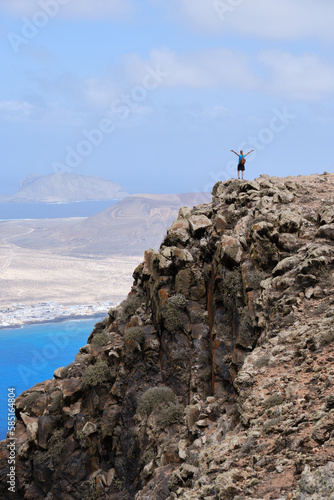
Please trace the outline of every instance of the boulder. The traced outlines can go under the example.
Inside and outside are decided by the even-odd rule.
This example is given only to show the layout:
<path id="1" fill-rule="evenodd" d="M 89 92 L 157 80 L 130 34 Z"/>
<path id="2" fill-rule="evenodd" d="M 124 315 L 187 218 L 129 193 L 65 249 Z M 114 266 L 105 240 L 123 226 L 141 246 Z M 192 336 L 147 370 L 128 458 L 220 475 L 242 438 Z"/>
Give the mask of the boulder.
<path id="1" fill-rule="evenodd" d="M 280 191 L 275 193 L 273 197 L 274 204 L 275 203 L 279 203 L 286 204 L 291 203 L 294 199 L 294 194 L 287 190 L 282 190 Z"/>
<path id="2" fill-rule="evenodd" d="M 221 242 L 221 252 L 220 254 L 222 262 L 231 265 L 236 265 L 240 264 L 242 258 L 243 252 L 242 246 L 240 242 L 239 238 L 223 235 Z"/>
<path id="3" fill-rule="evenodd" d="M 297 214 L 287 210 L 280 213 L 279 218 L 278 216 L 279 231 L 285 233 L 295 233 L 299 231 L 302 225 L 302 218 Z"/>
<path id="4" fill-rule="evenodd" d="M 318 212 L 318 222 L 322 225 L 328 225 L 334 223 L 334 208 L 330 206 L 331 207 L 326 207 L 326 208 Z"/>
<path id="5" fill-rule="evenodd" d="M 211 220 L 207 217 L 204 215 L 193 215 L 189 217 L 189 222 L 192 235 L 196 238 L 198 238 L 204 234 L 207 230 L 211 228 L 212 224 Z"/>
<path id="6" fill-rule="evenodd" d="M 312 472 L 308 465 L 302 473 L 300 478 L 298 491 L 294 497 L 297 500 L 322 500 L 334 498 L 334 463 L 330 460 L 326 465 L 319 468 Z"/>
<path id="7" fill-rule="evenodd" d="M 171 226 L 167 231 L 167 235 L 169 240 L 174 244 L 177 242 L 179 242 L 183 244 L 187 243 L 190 237 L 189 231 L 189 223 L 187 219 L 180 219 L 175 221 L 174 221 Z"/>
<path id="8" fill-rule="evenodd" d="M 63 394 L 64 401 L 68 404 L 70 403 L 71 404 L 76 402 L 79 397 L 82 393 L 82 379 L 78 377 L 71 377 L 71 378 L 63 380 L 61 383 L 61 387 Z"/>
<path id="9" fill-rule="evenodd" d="M 97 432 L 97 427 L 95 423 L 91 422 L 87 422 L 84 426 L 82 430 L 83 435 L 86 437 Z"/>
<path id="10" fill-rule="evenodd" d="M 318 421 L 313 428 L 312 437 L 314 440 L 320 443 L 323 443 L 329 439 L 331 434 L 334 429 L 334 410 L 332 410 Z"/>
<path id="11" fill-rule="evenodd" d="M 334 224 L 327 224 L 320 227 L 316 234 L 317 237 L 327 238 L 333 240 L 334 240 Z"/>

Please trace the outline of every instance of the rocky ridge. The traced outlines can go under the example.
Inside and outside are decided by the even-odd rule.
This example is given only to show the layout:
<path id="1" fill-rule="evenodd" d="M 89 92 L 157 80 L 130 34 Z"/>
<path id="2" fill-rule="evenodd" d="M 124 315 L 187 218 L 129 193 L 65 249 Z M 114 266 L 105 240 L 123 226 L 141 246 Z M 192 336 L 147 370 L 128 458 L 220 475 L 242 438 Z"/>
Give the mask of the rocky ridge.
<path id="1" fill-rule="evenodd" d="M 14 497 L 7 492 L 6 477 L 8 471 L 6 441 L 0 444 L 0 497 L 37 500 L 108 499 L 126 500 L 203 499 L 297 500 L 334 498 L 334 393 L 334 301 L 333 297 L 334 239 L 334 173 L 306 177 L 288 178 L 260 177 L 254 181 L 230 180 L 214 185 L 212 202 L 189 209 L 181 208 L 158 251 L 146 250 L 144 261 L 134 271 L 134 284 L 126 300 L 97 325 L 71 365 L 56 370 L 53 379 L 39 384 L 20 395 L 16 402 L 17 491 Z"/>

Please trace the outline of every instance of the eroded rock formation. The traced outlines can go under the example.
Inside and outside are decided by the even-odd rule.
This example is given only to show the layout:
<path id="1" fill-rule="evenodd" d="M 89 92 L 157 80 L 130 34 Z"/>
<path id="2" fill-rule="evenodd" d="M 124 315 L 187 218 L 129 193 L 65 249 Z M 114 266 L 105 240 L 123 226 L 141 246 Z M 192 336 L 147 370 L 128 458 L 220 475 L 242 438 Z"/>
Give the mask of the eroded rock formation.
<path id="1" fill-rule="evenodd" d="M 213 202 L 180 210 L 178 218 L 169 229 L 159 251 L 146 250 L 144 261 L 134 271 L 134 284 L 126 300 L 97 325 L 71 365 L 56 370 L 53 379 L 39 384 L 19 396 L 16 403 L 17 429 L 17 492 L 15 498 L 9 495 L 6 487 L 7 461 L 6 442 L 1 442 L 1 498 L 64 500 L 81 499 L 153 500 L 176 499 L 283 499 L 330 498 L 334 491 L 334 467 L 331 462 L 334 450 L 334 314 L 333 281 L 334 249 L 334 174 L 282 179 L 262 176 L 254 181 L 230 180 L 213 186 Z"/>

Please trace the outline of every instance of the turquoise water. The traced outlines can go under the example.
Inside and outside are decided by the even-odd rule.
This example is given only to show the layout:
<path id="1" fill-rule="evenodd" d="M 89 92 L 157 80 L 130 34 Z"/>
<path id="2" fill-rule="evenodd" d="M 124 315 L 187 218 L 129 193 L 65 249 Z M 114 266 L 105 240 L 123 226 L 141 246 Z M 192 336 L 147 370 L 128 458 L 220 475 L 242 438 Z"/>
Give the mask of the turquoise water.
<path id="1" fill-rule="evenodd" d="M 7 429 L 7 406 L 8 388 L 15 388 L 16 397 L 23 391 L 28 389 L 37 383 L 52 378 L 54 370 L 59 367 L 67 365 L 73 361 L 80 347 L 84 346 L 96 322 L 101 321 L 98 317 L 83 320 L 25 326 L 19 329 L 6 329 L 0 330 L 0 441 L 6 437 Z"/>

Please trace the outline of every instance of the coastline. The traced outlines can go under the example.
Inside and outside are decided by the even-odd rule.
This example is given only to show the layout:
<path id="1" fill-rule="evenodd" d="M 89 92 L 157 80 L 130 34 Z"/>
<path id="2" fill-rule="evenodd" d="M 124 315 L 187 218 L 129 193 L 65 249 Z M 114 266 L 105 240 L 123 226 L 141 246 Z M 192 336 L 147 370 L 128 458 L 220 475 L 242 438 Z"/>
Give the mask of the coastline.
<path id="1" fill-rule="evenodd" d="M 64 306 L 55 302 L 44 302 L 36 305 L 28 306 L 21 304 L 15 304 L 5 309 L 0 309 L 0 330 L 22 328 L 26 325 L 35 325 L 42 324 L 57 323 L 87 319 L 100 318 L 101 320 L 108 315 L 108 310 L 117 304 L 111 303 L 101 303 L 94 306 L 76 305 L 78 306 Z"/>
<path id="2" fill-rule="evenodd" d="M 47 319 L 41 318 L 40 320 L 36 319 L 37 320 L 31 320 L 19 323 L 7 325 L 4 326 L 0 324 L 0 331 L 5 330 L 15 329 L 22 328 L 25 326 L 45 324 L 62 323 L 70 321 L 77 321 L 85 319 L 89 320 L 94 318 L 98 319 L 99 318 L 104 319 L 102 314 L 97 312 L 90 315 L 78 315 L 66 316 L 56 317 L 53 319 Z M 107 312 L 103 315 L 106 317 L 108 313 Z"/>

